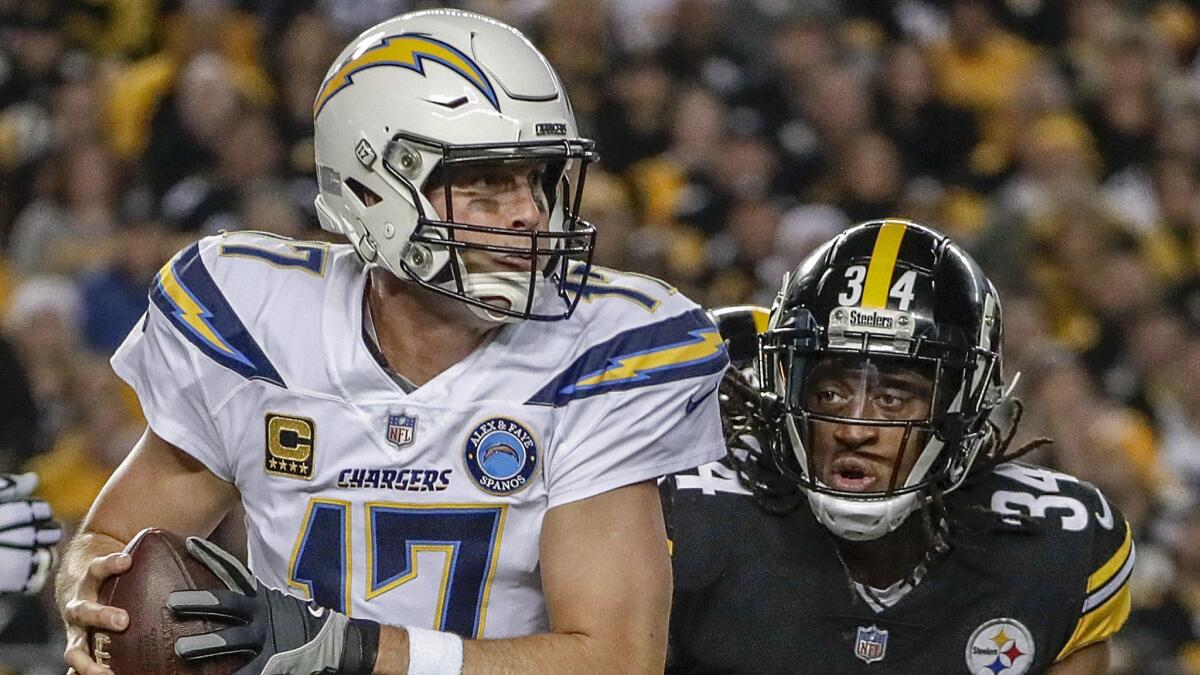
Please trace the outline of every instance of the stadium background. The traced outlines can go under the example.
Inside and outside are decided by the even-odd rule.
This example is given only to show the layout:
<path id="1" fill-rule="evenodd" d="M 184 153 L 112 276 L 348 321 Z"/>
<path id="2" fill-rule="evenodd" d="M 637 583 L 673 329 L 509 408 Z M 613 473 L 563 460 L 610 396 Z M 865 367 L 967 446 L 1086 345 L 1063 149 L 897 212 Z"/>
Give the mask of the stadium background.
<path id="1" fill-rule="evenodd" d="M 1139 545 L 1133 618 L 1116 641 L 1117 673 L 1200 673 L 1200 130 L 1200 2 L 1140 0 L 904 0 L 480 0 L 453 4 L 491 14 L 523 29 L 542 48 L 566 82 L 583 131 L 602 148 L 601 170 L 589 175 L 585 214 L 600 227 L 598 263 L 661 275 L 707 306 L 770 301 L 781 274 L 817 243 L 857 220 L 893 215 L 928 222 L 949 232 L 977 256 L 1006 298 L 1007 373 L 1024 372 L 1018 391 L 1029 408 L 1019 441 L 1043 434 L 1057 440 L 1034 459 L 1099 485 L 1132 521 Z M 329 63 L 349 37 L 381 18 L 429 3 L 396 0 L 0 0 L 0 470 L 36 469 L 42 476 L 41 493 L 72 528 L 142 430 L 136 401 L 105 361 L 147 305 L 146 288 L 160 265 L 189 240 L 223 229 L 255 229 L 320 238 L 314 217 L 311 102 Z M 60 672 L 61 631 L 47 591 L 41 598 L 0 600 L 0 672 Z"/>

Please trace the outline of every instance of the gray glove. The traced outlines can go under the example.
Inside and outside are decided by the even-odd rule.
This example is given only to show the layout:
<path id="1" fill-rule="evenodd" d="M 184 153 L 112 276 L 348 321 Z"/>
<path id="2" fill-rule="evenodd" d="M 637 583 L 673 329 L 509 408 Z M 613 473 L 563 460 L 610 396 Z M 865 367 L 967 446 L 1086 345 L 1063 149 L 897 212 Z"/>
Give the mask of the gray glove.
<path id="1" fill-rule="evenodd" d="M 39 480 L 35 473 L 20 474 L 0 474 L 0 593 L 14 592 L 37 593 L 45 585 L 56 560 L 55 546 L 61 539 L 61 526 L 53 519 L 50 507 L 46 502 L 30 497 Z"/>
<path id="2" fill-rule="evenodd" d="M 251 653 L 256 657 L 235 675 L 311 675 L 339 673 L 350 675 L 369 675 L 374 668 L 378 647 L 380 625 L 374 621 L 354 619 L 263 585 L 233 556 L 205 539 L 190 536 L 187 541 L 188 552 L 223 581 L 229 590 L 175 591 L 168 596 L 168 605 L 179 618 L 202 618 L 230 623 L 232 627 L 175 640 L 175 651 L 181 658 L 190 661 L 237 653 Z"/>

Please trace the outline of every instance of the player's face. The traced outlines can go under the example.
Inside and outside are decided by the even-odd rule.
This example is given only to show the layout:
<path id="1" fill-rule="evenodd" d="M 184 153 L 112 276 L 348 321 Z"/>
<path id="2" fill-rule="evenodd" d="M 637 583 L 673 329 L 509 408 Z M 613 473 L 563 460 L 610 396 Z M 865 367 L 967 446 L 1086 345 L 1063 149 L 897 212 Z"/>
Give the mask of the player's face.
<path id="1" fill-rule="evenodd" d="M 529 231 L 547 231 L 549 224 L 549 204 L 544 185 L 547 168 L 544 163 L 528 162 L 511 162 L 476 165 L 458 168 L 446 176 L 446 182 L 426 188 L 426 193 L 441 220 L 449 220 L 451 215 L 454 222 L 500 230 L 504 232 L 479 232 L 460 230 L 455 233 L 455 238 L 466 243 L 530 250 Z M 466 249 L 462 256 L 469 272 L 529 272 L 536 259 L 530 253 L 492 252 Z M 542 241 L 538 246 L 545 249 L 550 242 Z M 449 193 L 450 209 L 446 207 Z"/>
<path id="2" fill-rule="evenodd" d="M 926 433 L 904 422 L 924 422 L 929 416 L 933 391 L 933 380 L 928 374 L 894 361 L 854 357 L 826 356 L 819 360 L 804 379 L 800 394 L 804 408 L 814 415 L 843 418 L 839 421 L 813 420 L 809 422 L 806 441 L 816 478 L 833 489 L 851 492 L 881 492 L 903 485 L 928 437 Z M 867 423 L 850 423 L 849 419 L 862 420 Z"/>

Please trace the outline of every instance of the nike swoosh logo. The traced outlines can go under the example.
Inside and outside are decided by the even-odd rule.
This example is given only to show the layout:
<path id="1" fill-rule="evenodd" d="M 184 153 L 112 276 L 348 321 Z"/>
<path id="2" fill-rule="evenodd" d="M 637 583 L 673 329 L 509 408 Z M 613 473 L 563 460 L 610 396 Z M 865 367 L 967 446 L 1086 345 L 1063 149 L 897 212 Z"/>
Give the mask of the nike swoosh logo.
<path id="1" fill-rule="evenodd" d="M 1101 504 L 1103 508 L 1101 513 L 1097 513 L 1093 512 L 1096 517 L 1099 524 L 1107 530 L 1112 530 L 1114 525 L 1114 517 L 1107 501 L 1102 494 L 1098 493 Z"/>
<path id="2" fill-rule="evenodd" d="M 705 393 L 696 397 L 689 398 L 685 406 L 685 415 L 689 414 L 707 398 L 715 392 L 719 387 L 719 383 L 718 383 Z"/>
<path id="3" fill-rule="evenodd" d="M 314 617 L 319 619 L 323 617 L 325 612 L 325 607 L 314 607 L 311 605 L 307 605 L 308 612 Z"/>

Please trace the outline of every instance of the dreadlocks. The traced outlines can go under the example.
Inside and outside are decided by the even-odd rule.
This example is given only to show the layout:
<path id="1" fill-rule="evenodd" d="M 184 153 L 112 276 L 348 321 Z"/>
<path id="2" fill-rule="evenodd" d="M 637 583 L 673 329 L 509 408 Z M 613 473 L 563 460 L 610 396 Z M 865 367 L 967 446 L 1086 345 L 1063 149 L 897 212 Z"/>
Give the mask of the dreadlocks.
<path id="1" fill-rule="evenodd" d="M 770 440 L 769 425 L 777 411 L 765 410 L 763 395 L 742 370 L 731 368 L 726 372 L 719 389 L 721 416 L 727 450 L 726 461 L 736 472 L 742 485 L 749 489 L 762 509 L 774 515 L 785 515 L 796 509 L 806 498 L 795 483 L 786 479 L 769 453 L 762 450 Z M 1020 399 L 1012 398 L 1013 414 L 1007 430 L 1003 432 L 995 422 L 987 420 L 986 443 L 981 456 L 972 466 L 964 484 L 973 482 L 995 470 L 998 466 L 1018 459 L 1052 442 L 1050 438 L 1038 437 L 1011 451 L 1011 445 L 1023 416 L 1024 407 Z M 942 487 L 934 484 L 929 493 L 929 507 L 922 510 L 921 516 L 930 542 L 960 540 L 958 535 L 973 528 L 948 509 Z M 997 519 L 1000 515 L 977 506 L 972 508 L 972 513 Z M 1023 516 L 1005 515 L 1006 520 L 1016 520 L 1022 525 L 1033 525 L 1032 519 Z"/>
<path id="2" fill-rule="evenodd" d="M 754 496 L 761 508 L 774 515 L 784 515 L 791 512 L 804 501 L 804 496 L 795 484 L 785 478 L 768 452 L 762 450 L 771 441 L 767 424 L 772 414 L 763 409 L 763 396 L 742 370 L 731 367 L 725 373 L 718 392 L 721 416 L 727 451 L 727 463 L 736 471 L 740 481 Z"/>

